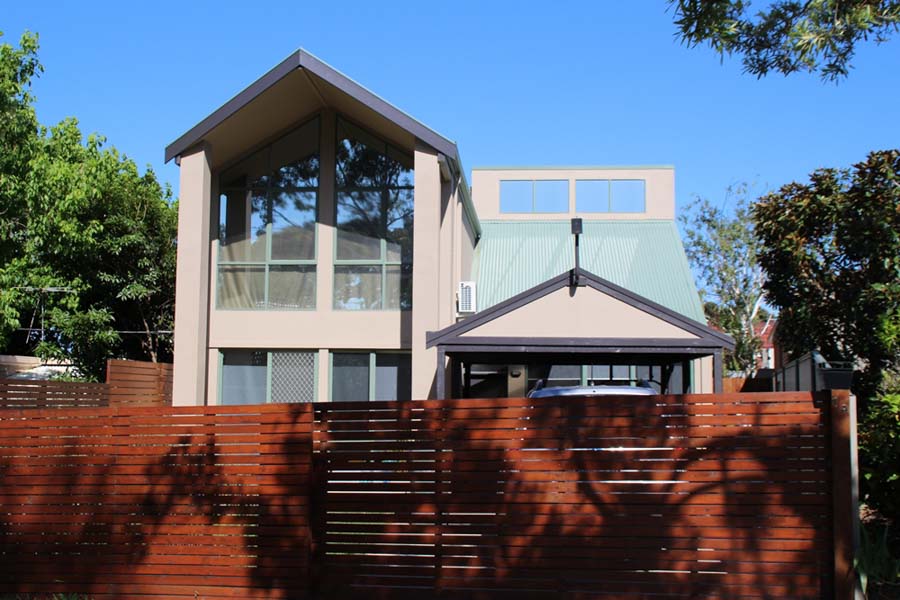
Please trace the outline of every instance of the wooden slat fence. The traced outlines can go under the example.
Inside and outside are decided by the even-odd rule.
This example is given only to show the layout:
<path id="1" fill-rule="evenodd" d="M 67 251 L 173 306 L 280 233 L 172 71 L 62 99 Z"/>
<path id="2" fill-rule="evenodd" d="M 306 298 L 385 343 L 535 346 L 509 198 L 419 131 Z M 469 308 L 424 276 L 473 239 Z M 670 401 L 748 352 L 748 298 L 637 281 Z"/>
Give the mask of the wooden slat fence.
<path id="1" fill-rule="evenodd" d="M 325 464 L 316 487 L 324 510 L 316 514 L 320 586 L 329 592 L 348 596 L 393 598 L 398 589 L 429 598 L 439 594 L 454 598 L 585 597 L 646 598 L 823 598 L 831 592 L 831 490 L 827 412 L 807 394 L 736 394 L 728 396 L 675 396 L 536 401 L 522 399 L 396 403 L 324 404 L 316 406 L 316 449 Z"/>
<path id="2" fill-rule="evenodd" d="M 90 383 L 59 381 L 10 379 L 0 379 L 0 409 L 89 408 L 135 406 L 172 406 L 172 364 L 125 360 L 108 360 L 107 365 L 107 383 Z"/>
<path id="3" fill-rule="evenodd" d="M 0 409 L 24 409 L 29 408 L 36 409 L 59 408 L 92 408 L 109 406 L 109 395 L 107 386 L 103 384 L 56 381 L 0 379 Z"/>
<path id="4" fill-rule="evenodd" d="M 107 360 L 107 373 L 106 382 L 109 387 L 111 405 L 116 406 L 172 406 L 172 386 L 173 368 L 172 364 L 127 360 L 111 360 Z"/>
<path id="5" fill-rule="evenodd" d="M 250 407 L 149 408 L 46 411 L 0 411 L 0 592 L 82 592 L 97 598 L 548 598 L 849 598 L 834 570 L 845 569 L 853 546 L 846 543 L 849 455 L 841 451 L 847 440 L 830 435 L 834 426 L 847 437 L 847 395 L 771 393 L 681 396 L 344 403 Z"/>
<path id="6" fill-rule="evenodd" d="M 79 592 L 96 599 L 163 598 L 304 598 L 308 588 L 308 509 L 312 410 L 308 405 L 227 408 L 141 408 L 64 411 L 3 411 L 0 415 L 0 593 Z"/>

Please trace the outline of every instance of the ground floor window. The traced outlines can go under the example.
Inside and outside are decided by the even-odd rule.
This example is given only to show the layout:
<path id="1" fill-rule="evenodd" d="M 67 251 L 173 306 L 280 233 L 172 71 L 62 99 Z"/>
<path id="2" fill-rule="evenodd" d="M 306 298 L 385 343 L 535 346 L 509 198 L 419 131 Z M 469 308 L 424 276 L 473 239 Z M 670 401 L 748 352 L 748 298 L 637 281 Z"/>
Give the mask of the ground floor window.
<path id="1" fill-rule="evenodd" d="M 288 351 L 246 350 L 231 349 L 221 351 L 219 394 L 219 403 L 225 405 L 306 402 L 315 402 L 317 390 L 317 371 L 318 353 L 314 351 Z"/>
<path id="2" fill-rule="evenodd" d="M 379 352 L 332 352 L 330 374 L 331 378 L 330 395 L 332 401 L 406 400 L 411 399 L 411 356 L 407 353 Z"/>

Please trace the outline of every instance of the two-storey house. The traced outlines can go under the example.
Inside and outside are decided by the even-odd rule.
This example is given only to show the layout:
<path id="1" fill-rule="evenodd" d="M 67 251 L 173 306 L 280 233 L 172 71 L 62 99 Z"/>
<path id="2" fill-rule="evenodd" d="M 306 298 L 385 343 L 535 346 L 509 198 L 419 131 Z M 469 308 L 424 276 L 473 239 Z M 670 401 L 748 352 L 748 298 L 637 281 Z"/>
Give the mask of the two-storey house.
<path id="1" fill-rule="evenodd" d="M 166 160 L 176 160 L 180 168 L 174 391 L 176 405 L 395 399 L 524 394 L 539 378 L 551 383 L 631 382 L 644 378 L 665 391 L 711 391 L 721 382 L 721 353 L 732 341 L 707 327 L 674 221 L 674 170 L 670 167 L 476 169 L 469 186 L 456 144 L 421 123 L 301 49 L 290 56 L 166 148 Z"/>

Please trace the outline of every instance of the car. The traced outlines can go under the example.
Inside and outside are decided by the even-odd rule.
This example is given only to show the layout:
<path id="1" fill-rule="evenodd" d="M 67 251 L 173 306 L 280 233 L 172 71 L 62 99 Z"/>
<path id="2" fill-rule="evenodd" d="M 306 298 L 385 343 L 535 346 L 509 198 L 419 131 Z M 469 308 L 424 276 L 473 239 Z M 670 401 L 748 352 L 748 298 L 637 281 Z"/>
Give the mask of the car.
<path id="1" fill-rule="evenodd" d="M 527 398 L 573 397 L 616 396 L 647 396 L 658 395 L 657 391 L 646 382 L 640 381 L 635 385 L 608 385 L 574 386 L 542 387 L 542 380 L 527 394 Z"/>

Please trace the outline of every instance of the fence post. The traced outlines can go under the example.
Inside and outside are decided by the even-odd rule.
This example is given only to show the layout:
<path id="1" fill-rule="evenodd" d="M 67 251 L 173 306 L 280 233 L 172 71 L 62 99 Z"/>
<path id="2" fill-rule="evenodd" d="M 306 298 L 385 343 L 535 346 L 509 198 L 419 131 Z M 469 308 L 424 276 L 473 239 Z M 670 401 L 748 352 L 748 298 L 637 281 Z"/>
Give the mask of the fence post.
<path id="1" fill-rule="evenodd" d="M 833 542 L 833 586 L 834 600 L 852 600 L 862 597 L 853 565 L 859 536 L 858 479 L 856 424 L 856 398 L 846 389 L 827 392 L 830 396 L 830 424 L 832 488 Z"/>
<path id="2" fill-rule="evenodd" d="M 434 446 L 436 452 L 435 471 L 435 513 L 434 522 L 435 526 L 434 545 L 434 597 L 440 597 L 443 585 L 443 542 L 442 537 L 444 514 L 444 501 L 445 487 L 444 483 L 448 477 L 446 460 L 444 454 L 444 424 L 446 403 L 442 402 L 438 407 L 436 421 L 432 426 Z"/>

